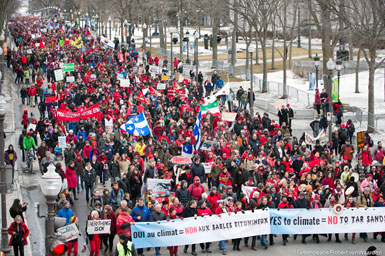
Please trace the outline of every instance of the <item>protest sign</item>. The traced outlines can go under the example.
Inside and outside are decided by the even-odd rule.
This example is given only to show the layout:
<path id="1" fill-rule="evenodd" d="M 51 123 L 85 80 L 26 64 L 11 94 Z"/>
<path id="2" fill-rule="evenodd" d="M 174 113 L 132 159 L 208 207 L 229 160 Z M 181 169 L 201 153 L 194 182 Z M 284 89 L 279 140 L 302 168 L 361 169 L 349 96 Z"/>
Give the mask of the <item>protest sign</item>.
<path id="1" fill-rule="evenodd" d="M 157 90 L 162 90 L 166 89 L 166 84 L 164 83 L 158 83 L 157 86 Z"/>
<path id="2" fill-rule="evenodd" d="M 222 112 L 222 119 L 225 121 L 234 122 L 236 118 L 237 114 L 238 113 L 226 112 Z"/>
<path id="3" fill-rule="evenodd" d="M 55 79 L 56 81 L 60 81 L 64 79 L 63 74 L 63 70 L 61 69 L 56 69 L 58 70 L 54 70 Z"/>
<path id="4" fill-rule="evenodd" d="M 270 233 L 270 219 L 268 210 L 257 210 L 253 212 L 249 211 L 242 213 L 221 214 L 221 216 L 216 215 L 199 217 L 198 219 L 191 218 L 187 218 L 180 220 L 163 221 L 159 223 L 136 223 L 131 227 L 133 242 L 137 248 L 161 247 L 203 243 L 247 237 Z"/>
<path id="5" fill-rule="evenodd" d="M 73 83 L 75 80 L 74 76 L 69 76 L 67 77 L 66 78 L 66 82 L 71 83 Z"/>
<path id="6" fill-rule="evenodd" d="M 133 73 L 136 74 L 138 73 L 138 68 L 139 67 L 135 66 L 133 68 Z"/>
<path id="7" fill-rule="evenodd" d="M 100 112 L 99 108 L 99 104 L 97 103 L 89 108 L 81 111 L 75 112 L 59 110 L 57 112 L 57 120 L 60 121 L 77 121 L 81 118 L 84 120 L 88 119 L 86 118 L 91 118 L 95 116 L 98 116 Z"/>
<path id="8" fill-rule="evenodd" d="M 123 80 L 124 79 L 124 75 L 121 73 L 117 73 L 117 79 L 119 80 Z"/>
<path id="9" fill-rule="evenodd" d="M 204 165 L 205 174 L 207 174 L 211 173 L 211 171 L 212 163 L 202 163 L 203 167 Z"/>
<path id="10" fill-rule="evenodd" d="M 256 189 L 256 187 L 254 187 L 242 185 L 241 189 L 242 191 L 246 196 L 247 200 L 249 200 L 250 196 L 254 189 Z"/>
<path id="11" fill-rule="evenodd" d="M 47 96 L 47 94 L 44 98 L 45 103 L 55 103 L 56 101 L 56 96 Z"/>
<path id="12" fill-rule="evenodd" d="M 68 64 L 63 64 L 63 71 L 65 72 L 69 72 L 74 71 L 74 63 L 70 63 Z"/>
<path id="13" fill-rule="evenodd" d="M 30 131 L 32 129 L 34 132 L 36 128 L 36 124 L 30 123 L 27 128 L 27 131 Z"/>
<path id="14" fill-rule="evenodd" d="M 97 79 L 96 74 L 91 74 L 90 78 L 92 79 L 96 79 L 96 77 Z"/>
<path id="15" fill-rule="evenodd" d="M 159 67 L 157 66 L 152 65 L 152 67 L 151 65 L 149 69 L 150 73 L 157 74 L 159 73 Z"/>
<path id="16" fill-rule="evenodd" d="M 58 138 L 58 142 L 59 148 L 66 148 L 66 137 L 64 136 L 59 136 Z"/>
<path id="17" fill-rule="evenodd" d="M 205 140 L 202 144 L 200 148 L 202 150 L 210 151 L 214 144 L 214 142 L 210 140 Z"/>
<path id="18" fill-rule="evenodd" d="M 162 75 L 161 78 L 162 81 L 166 81 L 170 79 L 169 78 L 167 75 Z"/>
<path id="19" fill-rule="evenodd" d="M 109 234 L 110 232 L 110 230 L 111 220 L 107 219 L 109 220 L 88 220 L 87 223 L 87 233 L 90 234 Z"/>
<path id="20" fill-rule="evenodd" d="M 64 237 L 66 241 L 68 241 L 76 239 L 79 237 L 79 231 L 75 223 L 71 223 L 73 224 L 67 225 L 57 229 L 57 234 Z"/>
<path id="21" fill-rule="evenodd" d="M 105 120 L 105 130 L 107 134 L 111 134 L 113 131 L 113 121 L 112 117 L 109 121 L 106 117 Z"/>
<path id="22" fill-rule="evenodd" d="M 156 197 L 160 197 L 169 196 L 170 194 L 171 184 L 171 180 L 167 179 L 147 179 L 147 189 L 152 191 L 152 194 Z"/>
<path id="23" fill-rule="evenodd" d="M 377 208 L 369 208 L 366 210 L 363 208 L 353 208 L 345 209 L 339 214 L 335 213 L 333 209 L 331 208 L 309 209 L 281 209 L 278 211 L 274 209 L 270 209 L 271 227 L 271 234 L 318 234 L 343 233 L 382 232 L 384 229 L 383 223 L 385 222 L 385 208 Z"/>
<path id="24" fill-rule="evenodd" d="M 130 79 L 121 79 L 120 82 L 120 87 L 130 87 Z"/>

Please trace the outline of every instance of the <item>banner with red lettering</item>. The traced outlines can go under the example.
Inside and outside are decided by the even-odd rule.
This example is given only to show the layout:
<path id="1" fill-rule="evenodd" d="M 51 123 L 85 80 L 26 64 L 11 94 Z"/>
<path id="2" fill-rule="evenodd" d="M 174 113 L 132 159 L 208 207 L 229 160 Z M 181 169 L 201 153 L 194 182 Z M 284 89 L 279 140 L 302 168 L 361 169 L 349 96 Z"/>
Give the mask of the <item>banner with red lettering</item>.
<path id="1" fill-rule="evenodd" d="M 81 117 L 84 121 L 85 120 L 88 118 L 97 117 L 100 112 L 99 108 L 99 104 L 98 103 L 82 111 L 74 112 L 68 112 L 60 110 L 57 111 L 57 120 L 60 121 L 78 121 Z"/>
<path id="2" fill-rule="evenodd" d="M 55 103 L 56 101 L 56 96 L 45 96 L 44 99 L 45 103 Z"/>
<path id="3" fill-rule="evenodd" d="M 257 210 L 251 211 L 232 213 L 224 213 L 220 215 L 205 216 L 201 216 L 196 219 L 192 218 L 179 219 L 168 221 L 161 221 L 159 224 L 155 222 L 151 223 L 141 222 L 131 226 L 131 231 L 133 242 L 136 248 L 148 248 L 156 246 L 162 247 L 171 246 L 177 246 L 189 244 L 194 244 L 224 240 L 229 240 L 243 237 L 247 237 L 266 234 L 270 234 L 270 219 L 268 210 Z"/>

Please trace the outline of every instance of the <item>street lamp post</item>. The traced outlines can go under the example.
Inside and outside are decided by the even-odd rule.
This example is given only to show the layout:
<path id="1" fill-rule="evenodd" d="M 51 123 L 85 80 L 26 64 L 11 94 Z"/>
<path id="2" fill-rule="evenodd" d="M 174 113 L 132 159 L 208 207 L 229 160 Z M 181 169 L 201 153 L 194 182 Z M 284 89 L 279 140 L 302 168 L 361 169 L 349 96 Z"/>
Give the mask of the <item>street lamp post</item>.
<path id="1" fill-rule="evenodd" d="M 108 17 L 109 27 L 110 39 L 112 39 L 112 30 L 111 21 L 111 17 L 110 16 Z"/>
<path id="2" fill-rule="evenodd" d="M 146 55 L 146 34 L 145 32 L 147 28 L 147 24 L 145 22 L 142 26 L 143 30 L 143 57 L 146 61 L 147 59 L 145 55 Z"/>
<path id="3" fill-rule="evenodd" d="M 199 65 L 198 54 L 198 40 L 200 36 L 199 32 L 197 31 L 195 31 L 194 35 L 195 39 L 194 48 L 194 62 L 196 66 L 196 71 L 195 75 L 196 79 L 196 83 L 198 84 L 198 69 Z"/>
<path id="4" fill-rule="evenodd" d="M 152 27 L 150 23 L 148 26 L 149 30 L 150 42 L 150 51 L 151 53 L 152 45 L 152 38 L 151 27 Z"/>
<path id="5" fill-rule="evenodd" d="M 128 45 L 128 37 L 127 32 L 128 22 L 125 18 L 124 23 L 124 33 L 126 38 L 126 42 Z"/>
<path id="6" fill-rule="evenodd" d="M 250 91 L 251 89 L 249 101 L 250 101 L 250 113 L 253 118 L 254 113 L 253 104 L 254 99 L 253 94 L 253 53 L 255 50 L 256 49 L 252 46 L 249 47 L 250 57 L 250 76 L 251 74 L 250 81 Z"/>
<path id="7" fill-rule="evenodd" d="M 327 63 L 327 68 L 329 72 L 328 76 L 329 84 L 328 92 L 329 98 L 329 104 L 328 115 L 330 116 L 330 120 L 328 120 L 329 124 L 328 123 L 329 135 L 329 143 L 333 142 L 332 141 L 332 127 L 333 117 L 332 112 L 331 114 L 333 108 L 332 103 L 332 78 L 333 72 L 336 66 L 336 65 L 331 58 L 330 58 L 328 62 Z"/>
<path id="8" fill-rule="evenodd" d="M 320 58 L 317 53 L 314 58 L 314 63 L 316 71 L 316 89 L 318 89 L 318 80 L 319 64 Z"/>
<path id="9" fill-rule="evenodd" d="M 298 39 L 297 43 L 298 43 L 297 47 L 300 48 L 301 48 L 301 37 L 300 32 L 301 34 L 300 27 L 300 8 L 298 8 Z"/>
<path id="10" fill-rule="evenodd" d="M 338 103 L 340 100 L 340 76 L 342 68 L 343 67 L 342 62 L 341 60 L 337 60 L 336 63 L 336 67 L 338 79 Z"/>
<path id="11" fill-rule="evenodd" d="M 189 37 L 185 37 L 183 40 L 185 43 L 186 41 L 187 47 L 187 53 L 186 64 L 191 64 L 191 62 L 189 58 Z"/>
<path id="12" fill-rule="evenodd" d="M 50 251 L 49 246 L 49 242 L 54 239 L 55 227 L 55 210 L 56 198 L 61 189 L 62 185 L 62 181 L 60 175 L 55 172 L 55 166 L 51 163 L 47 168 L 48 171 L 41 177 L 41 189 L 43 194 L 45 195 L 48 208 L 48 212 L 45 223 L 46 233 L 46 255 L 50 255 L 47 253 Z"/>
<path id="13" fill-rule="evenodd" d="M 10 253 L 11 249 L 8 245 L 7 216 L 6 195 L 7 191 L 6 182 L 6 171 L 4 163 L 4 143 L 5 145 L 4 136 L 4 121 L 7 108 L 3 93 L 4 77 L 4 70 L 5 62 L 4 64 L 3 45 L 3 40 L 5 39 L 3 35 L 1 35 L 0 46 L 0 167 L 1 177 L 0 181 L 1 203 L 2 224 L 1 235 L 2 240 L 1 247 L 1 251 Z"/>

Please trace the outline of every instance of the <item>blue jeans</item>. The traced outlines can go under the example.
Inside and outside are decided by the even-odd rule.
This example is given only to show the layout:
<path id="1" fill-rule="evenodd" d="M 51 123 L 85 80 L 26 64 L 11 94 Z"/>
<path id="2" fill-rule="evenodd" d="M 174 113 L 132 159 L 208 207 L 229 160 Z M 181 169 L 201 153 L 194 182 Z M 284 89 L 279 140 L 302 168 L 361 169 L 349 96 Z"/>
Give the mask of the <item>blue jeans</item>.
<path id="1" fill-rule="evenodd" d="M 223 240 L 219 242 L 219 246 L 222 251 L 226 251 L 226 244 L 225 240 Z"/>
<path id="2" fill-rule="evenodd" d="M 104 185 L 106 181 L 107 181 L 109 177 L 108 172 L 104 171 L 102 173 L 102 184 Z"/>
<path id="3" fill-rule="evenodd" d="M 156 255 L 160 255 L 160 247 L 155 247 L 155 249 Z"/>
<path id="4" fill-rule="evenodd" d="M 267 240 L 266 242 L 267 235 L 262 235 L 261 240 L 261 244 L 264 246 L 268 245 L 267 244 Z"/>
<path id="5" fill-rule="evenodd" d="M 94 196 L 93 195 L 94 185 L 89 186 L 85 185 L 86 195 L 86 200 L 88 204 L 90 197 Z"/>
<path id="6" fill-rule="evenodd" d="M 77 192 L 79 192 L 81 186 L 82 190 L 84 190 L 84 183 L 80 174 L 76 174 L 77 178 Z"/>

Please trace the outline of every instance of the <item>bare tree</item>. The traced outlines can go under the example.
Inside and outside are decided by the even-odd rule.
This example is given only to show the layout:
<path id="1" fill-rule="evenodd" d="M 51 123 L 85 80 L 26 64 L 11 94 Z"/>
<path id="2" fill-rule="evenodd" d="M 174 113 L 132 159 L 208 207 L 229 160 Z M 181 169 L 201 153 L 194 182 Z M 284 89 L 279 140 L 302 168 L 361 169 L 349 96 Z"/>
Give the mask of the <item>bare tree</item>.
<path id="1" fill-rule="evenodd" d="M 259 42 L 261 46 L 263 59 L 263 80 L 262 91 L 263 93 L 267 92 L 267 50 L 266 52 L 267 33 L 268 25 L 271 24 L 273 11 L 276 9 L 277 1 L 275 0 L 239 0 L 239 4 L 238 13 L 247 20 L 249 24 L 253 27 L 256 32 L 257 37 Z"/>
<path id="2" fill-rule="evenodd" d="M 290 40 L 290 46 L 292 46 L 292 42 L 295 36 L 294 34 L 294 30 L 296 22 L 298 7 L 298 2 L 290 0 L 280 0 L 280 2 L 277 6 L 276 11 L 280 26 L 282 27 L 282 35 L 284 48 L 283 49 L 283 53 L 280 54 L 283 60 L 283 93 L 282 97 L 283 99 L 288 97 L 287 88 L 287 66 L 288 50 L 287 41 Z M 288 15 L 292 15 L 292 23 L 289 27 L 287 20 Z M 289 6 L 292 6 L 291 10 L 295 12 L 289 12 Z"/>
<path id="3" fill-rule="evenodd" d="M 375 112 L 374 105 L 374 84 L 375 72 L 385 60 L 385 57 L 381 60 L 377 60 L 377 50 L 385 46 L 385 38 L 384 34 L 385 28 L 385 5 L 383 0 L 350 0 L 348 5 L 343 8 L 339 5 L 333 5 L 335 2 L 330 5 L 330 9 L 342 19 L 350 31 L 352 43 L 358 48 L 362 50 L 363 55 L 368 65 L 369 69 L 368 94 L 368 125 L 367 132 L 374 132 L 375 128 L 374 123 L 375 119 L 374 112 Z"/>

